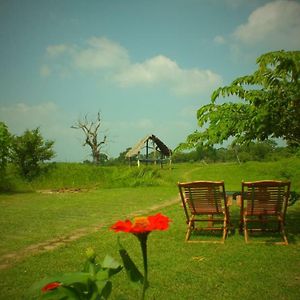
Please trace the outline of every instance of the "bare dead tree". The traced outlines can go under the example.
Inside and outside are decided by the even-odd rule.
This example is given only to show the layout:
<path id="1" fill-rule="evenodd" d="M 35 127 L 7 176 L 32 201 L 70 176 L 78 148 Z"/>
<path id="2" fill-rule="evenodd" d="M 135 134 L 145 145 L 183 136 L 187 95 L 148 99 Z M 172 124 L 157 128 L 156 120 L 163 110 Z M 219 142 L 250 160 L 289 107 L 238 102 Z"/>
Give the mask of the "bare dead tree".
<path id="1" fill-rule="evenodd" d="M 84 146 L 89 145 L 92 151 L 93 164 L 99 164 L 100 162 L 100 154 L 103 147 L 107 142 L 107 135 L 104 135 L 102 140 L 98 143 L 98 136 L 99 132 L 98 132 L 101 126 L 101 121 L 100 112 L 98 112 L 96 121 L 89 121 L 86 114 L 83 120 L 79 120 L 70 128 L 77 129 L 81 129 L 85 135 L 85 141 L 83 145 Z"/>

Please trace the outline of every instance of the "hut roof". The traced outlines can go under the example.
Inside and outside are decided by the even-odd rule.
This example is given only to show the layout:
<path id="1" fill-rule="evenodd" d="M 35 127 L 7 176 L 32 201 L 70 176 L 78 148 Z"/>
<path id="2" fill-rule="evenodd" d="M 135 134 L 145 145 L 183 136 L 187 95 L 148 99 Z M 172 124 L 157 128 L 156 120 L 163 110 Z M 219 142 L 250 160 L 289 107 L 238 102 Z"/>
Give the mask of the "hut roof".
<path id="1" fill-rule="evenodd" d="M 156 149 L 161 152 L 164 156 L 171 156 L 172 152 L 172 150 L 167 147 L 161 140 L 154 135 L 153 134 L 147 136 L 141 140 L 132 148 L 126 153 L 125 157 L 128 158 L 135 156 L 139 154 L 142 148 L 144 148 L 145 144 L 148 140 L 152 140 L 156 145 Z"/>

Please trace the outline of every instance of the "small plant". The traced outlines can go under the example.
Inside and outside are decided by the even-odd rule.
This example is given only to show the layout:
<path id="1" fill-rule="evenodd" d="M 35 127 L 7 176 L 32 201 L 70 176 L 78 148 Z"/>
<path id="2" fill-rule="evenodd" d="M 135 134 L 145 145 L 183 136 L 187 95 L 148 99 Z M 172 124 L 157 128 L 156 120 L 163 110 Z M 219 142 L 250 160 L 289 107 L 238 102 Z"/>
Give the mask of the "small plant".
<path id="1" fill-rule="evenodd" d="M 288 200 L 288 205 L 290 206 L 295 204 L 297 200 L 298 201 L 300 197 L 300 194 L 295 191 L 291 191 L 290 194 L 290 198 Z"/>
<path id="2" fill-rule="evenodd" d="M 91 248 L 86 250 L 87 259 L 83 269 L 81 272 L 67 273 L 50 278 L 47 278 L 32 287 L 39 290 L 40 295 L 40 299 L 99 299 L 108 299 L 109 296 L 112 290 L 112 285 L 110 278 L 122 270 L 122 266 L 109 255 L 106 256 L 101 264 L 96 262 L 96 255 L 93 249 Z"/>

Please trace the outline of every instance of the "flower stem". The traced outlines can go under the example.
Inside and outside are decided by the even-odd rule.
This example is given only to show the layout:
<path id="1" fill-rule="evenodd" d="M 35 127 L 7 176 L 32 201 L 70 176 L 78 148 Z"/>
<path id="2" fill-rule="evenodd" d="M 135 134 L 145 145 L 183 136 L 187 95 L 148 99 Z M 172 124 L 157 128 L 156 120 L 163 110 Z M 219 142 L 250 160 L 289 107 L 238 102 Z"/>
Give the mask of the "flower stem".
<path id="1" fill-rule="evenodd" d="M 144 234 L 140 234 L 138 237 L 140 242 L 143 258 L 144 274 L 143 288 L 142 293 L 141 300 L 144 300 L 145 298 L 145 294 L 146 290 L 148 287 L 148 273 L 147 254 L 147 241 L 148 233 Z"/>

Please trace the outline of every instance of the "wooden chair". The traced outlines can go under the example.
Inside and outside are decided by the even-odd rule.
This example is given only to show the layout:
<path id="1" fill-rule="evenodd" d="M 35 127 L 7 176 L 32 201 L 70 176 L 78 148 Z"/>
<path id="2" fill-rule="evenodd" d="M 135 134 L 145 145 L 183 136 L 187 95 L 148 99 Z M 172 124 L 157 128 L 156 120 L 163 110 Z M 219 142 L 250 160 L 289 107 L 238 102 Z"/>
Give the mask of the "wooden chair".
<path id="1" fill-rule="evenodd" d="M 290 182 L 286 181 L 263 180 L 265 181 L 242 182 L 242 195 L 241 200 L 240 223 L 240 230 L 244 229 L 244 237 L 247 244 L 249 240 L 249 232 L 254 231 L 269 231 L 280 232 L 284 242 L 276 242 L 276 244 L 288 244 L 287 236 L 286 236 L 284 228 L 285 222 L 285 218 L 290 191 Z M 271 222 L 277 224 L 276 228 L 268 228 Z M 249 229 L 248 224 L 251 223 L 254 228 Z M 254 224 L 258 224 L 261 226 L 254 226 Z"/>
<path id="2" fill-rule="evenodd" d="M 186 218 L 186 222 L 188 226 L 185 241 L 189 241 L 192 231 L 199 230 L 211 230 L 209 231 L 219 230 L 223 231 L 223 234 L 221 242 L 224 243 L 226 237 L 228 232 L 229 224 L 229 214 L 226 197 L 224 183 L 223 181 L 194 181 L 192 182 L 178 183 L 179 190 Z M 207 222 L 207 227 L 196 227 L 196 222 Z M 207 241 L 201 240 L 197 242 L 217 242 L 213 240 Z M 218 222 L 220 226 L 215 226 Z"/>

